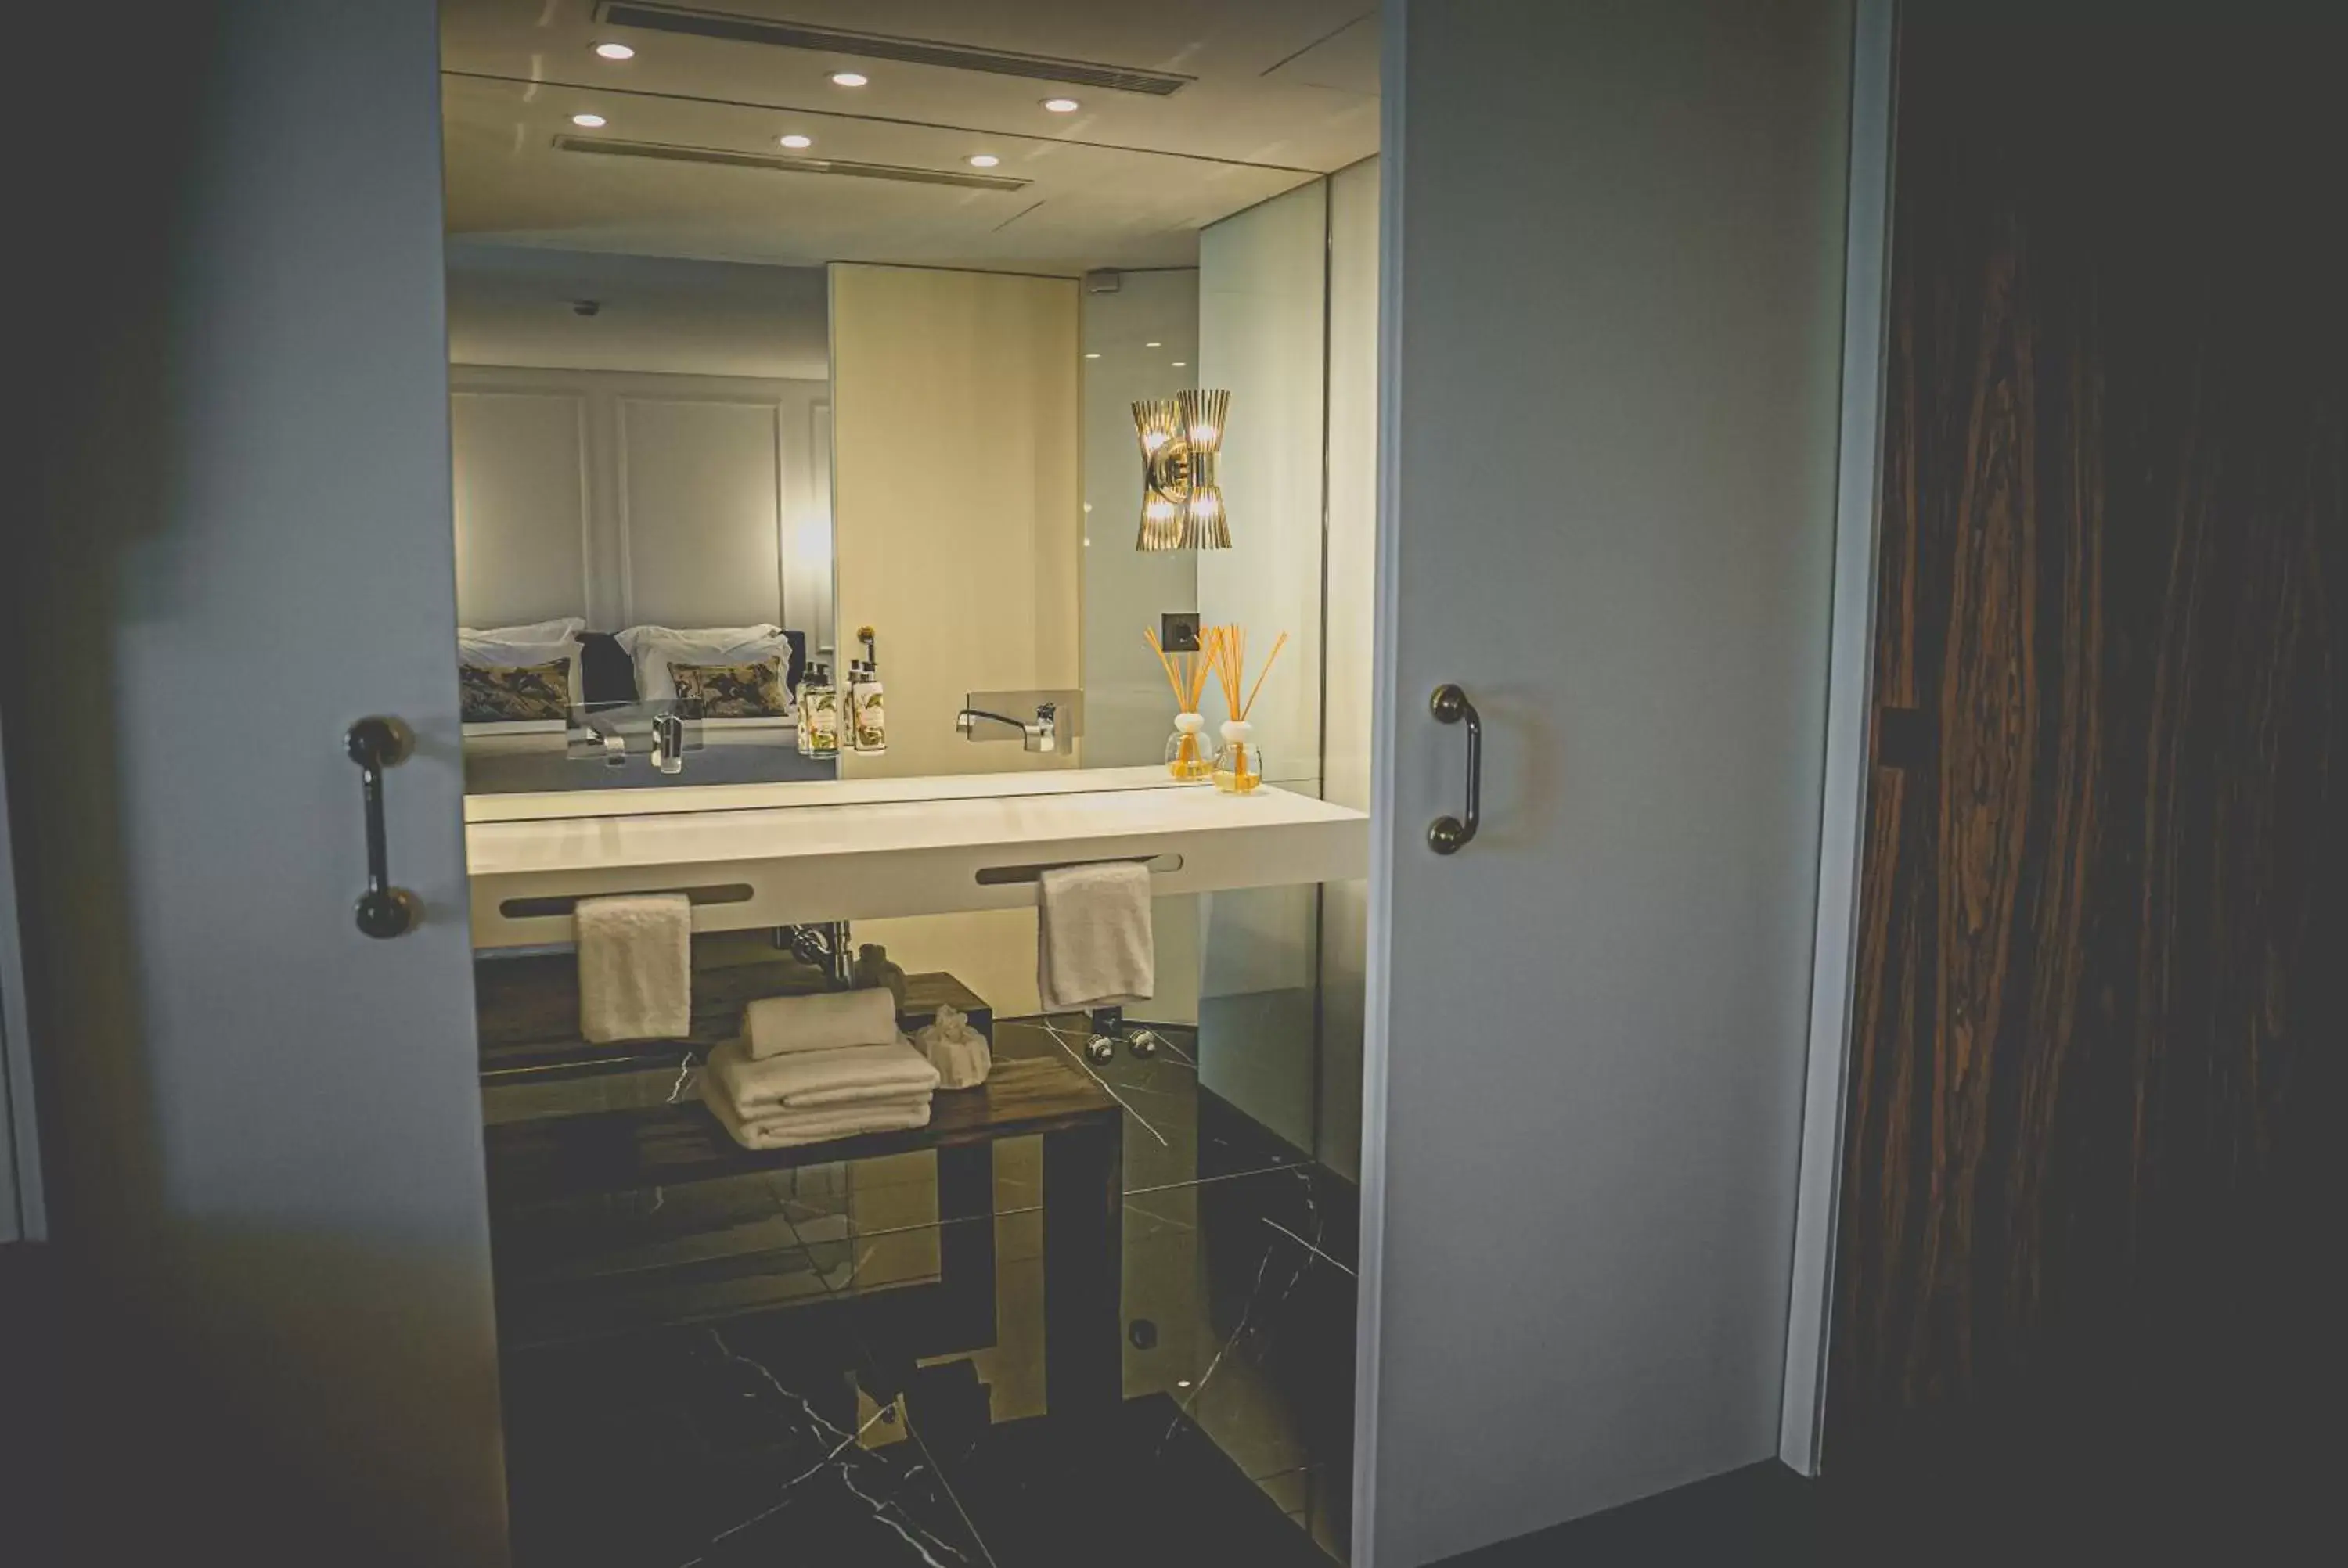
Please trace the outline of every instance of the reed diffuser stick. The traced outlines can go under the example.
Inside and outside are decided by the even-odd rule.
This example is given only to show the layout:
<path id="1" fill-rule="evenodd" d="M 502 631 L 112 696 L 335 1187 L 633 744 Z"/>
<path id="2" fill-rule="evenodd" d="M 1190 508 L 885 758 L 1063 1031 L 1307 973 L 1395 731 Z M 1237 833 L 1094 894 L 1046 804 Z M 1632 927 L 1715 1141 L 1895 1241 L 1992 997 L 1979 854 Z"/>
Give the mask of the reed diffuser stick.
<path id="1" fill-rule="evenodd" d="M 1193 661 L 1188 691 L 1187 711 L 1197 712 L 1200 708 L 1204 689 L 1210 674 L 1210 664 L 1216 656 L 1216 651 L 1229 628 L 1210 626 L 1203 629 L 1201 634 L 1201 650 Z"/>
<path id="2" fill-rule="evenodd" d="M 1241 718 L 1241 683 L 1245 636 L 1242 627 L 1220 628 L 1220 634 L 1212 651 L 1214 672 L 1223 695 L 1230 717 L 1235 720 Z"/>
<path id="3" fill-rule="evenodd" d="M 1243 721 L 1251 712 L 1263 683 L 1288 640 L 1288 634 L 1283 630 L 1276 640 L 1272 649 L 1249 693 L 1246 703 L 1239 715 Z"/>
<path id="4" fill-rule="evenodd" d="M 1184 702 L 1187 685 L 1187 671 L 1178 674 L 1177 661 L 1164 651 L 1155 631 L 1145 628 L 1144 640 L 1157 656 L 1166 674 L 1179 705 Z"/>

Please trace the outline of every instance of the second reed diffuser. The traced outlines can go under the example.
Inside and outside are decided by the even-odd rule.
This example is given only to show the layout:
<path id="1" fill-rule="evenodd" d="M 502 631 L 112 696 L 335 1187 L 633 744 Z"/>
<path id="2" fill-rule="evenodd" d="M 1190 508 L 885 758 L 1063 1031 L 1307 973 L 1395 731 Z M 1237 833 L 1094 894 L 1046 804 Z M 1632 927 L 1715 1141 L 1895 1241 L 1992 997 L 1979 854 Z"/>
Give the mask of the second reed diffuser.
<path id="1" fill-rule="evenodd" d="M 1242 701 L 1246 660 L 1246 636 L 1243 628 L 1233 626 L 1215 629 L 1217 634 L 1209 640 L 1208 657 L 1213 667 L 1231 717 L 1220 727 L 1223 744 L 1213 759 L 1211 773 L 1215 786 L 1225 793 L 1247 794 L 1261 786 L 1266 771 L 1262 746 L 1248 718 L 1264 682 L 1287 641 L 1287 633 L 1281 633 Z"/>

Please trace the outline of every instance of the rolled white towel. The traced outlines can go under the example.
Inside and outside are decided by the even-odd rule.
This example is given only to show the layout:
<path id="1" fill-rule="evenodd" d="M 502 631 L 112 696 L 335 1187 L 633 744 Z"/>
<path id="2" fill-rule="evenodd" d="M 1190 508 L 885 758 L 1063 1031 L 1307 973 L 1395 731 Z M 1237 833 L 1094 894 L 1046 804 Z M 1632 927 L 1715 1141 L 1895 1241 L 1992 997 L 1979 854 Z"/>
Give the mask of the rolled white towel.
<path id="1" fill-rule="evenodd" d="M 787 1052 L 823 1050 L 893 1042 L 900 1036 L 893 993 L 882 987 L 846 991 L 769 998 L 751 1001 L 747 1009 L 744 1034 L 747 1056 L 761 1059 Z"/>
<path id="2" fill-rule="evenodd" d="M 940 1082 L 938 1070 L 901 1037 L 889 1043 L 817 1051 L 792 1051 L 757 1061 L 748 1057 L 741 1041 L 729 1041 L 710 1051 L 705 1080 L 748 1121 L 772 1112 L 850 1105 L 880 1100 L 925 1099 Z"/>

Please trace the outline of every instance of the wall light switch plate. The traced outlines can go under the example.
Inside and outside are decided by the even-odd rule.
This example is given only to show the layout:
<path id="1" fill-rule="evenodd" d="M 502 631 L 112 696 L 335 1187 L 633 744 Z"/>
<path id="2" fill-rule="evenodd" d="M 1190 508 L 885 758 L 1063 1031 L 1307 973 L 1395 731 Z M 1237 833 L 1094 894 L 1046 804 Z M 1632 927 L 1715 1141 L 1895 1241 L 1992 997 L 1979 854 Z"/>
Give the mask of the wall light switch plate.
<path id="1" fill-rule="evenodd" d="M 1199 651 L 1200 648 L 1200 616 L 1198 611 L 1185 612 L 1166 612 L 1161 615 L 1160 643 L 1166 652 Z"/>

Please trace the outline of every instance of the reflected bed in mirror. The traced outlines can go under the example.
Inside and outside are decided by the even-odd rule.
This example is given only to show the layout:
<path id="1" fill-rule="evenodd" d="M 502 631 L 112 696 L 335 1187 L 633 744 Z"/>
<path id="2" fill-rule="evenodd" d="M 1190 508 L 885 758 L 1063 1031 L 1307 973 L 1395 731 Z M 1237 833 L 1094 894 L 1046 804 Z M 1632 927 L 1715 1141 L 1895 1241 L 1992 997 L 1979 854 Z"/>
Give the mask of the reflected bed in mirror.
<path id="1" fill-rule="evenodd" d="M 658 785 L 799 782 L 836 777 L 836 727 L 829 746 L 819 746 L 819 726 L 802 724 L 798 696 L 814 693 L 803 633 L 767 624 L 728 628 L 639 625 L 613 633 L 589 630 L 575 617 L 546 622 L 459 632 L 459 668 L 467 790 L 484 794 L 625 788 Z"/>

